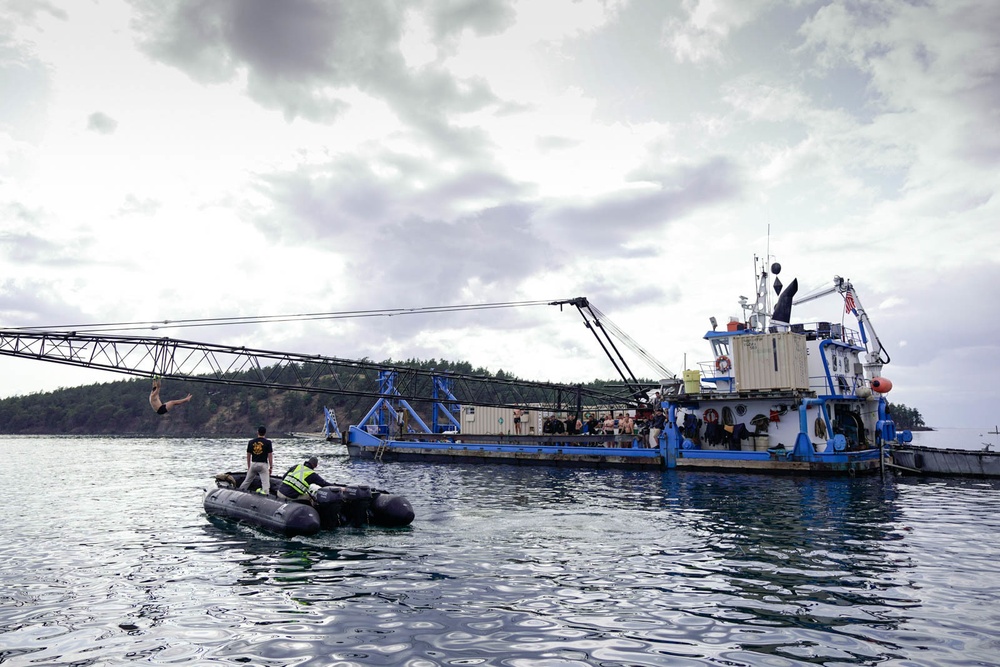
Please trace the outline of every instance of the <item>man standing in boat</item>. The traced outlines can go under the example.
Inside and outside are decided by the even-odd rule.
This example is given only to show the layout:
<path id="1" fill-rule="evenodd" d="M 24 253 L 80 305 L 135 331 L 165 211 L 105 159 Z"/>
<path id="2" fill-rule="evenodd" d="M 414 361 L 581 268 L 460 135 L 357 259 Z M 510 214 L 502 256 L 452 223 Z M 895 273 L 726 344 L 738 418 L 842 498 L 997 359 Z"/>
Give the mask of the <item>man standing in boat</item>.
<path id="1" fill-rule="evenodd" d="M 245 479 L 239 488 L 244 491 L 248 489 L 255 475 L 260 478 L 261 486 L 261 492 L 266 495 L 270 489 L 270 476 L 273 469 L 273 449 L 272 442 L 265 437 L 266 427 L 262 425 L 257 428 L 257 437 L 249 441 L 246 452 L 247 462 L 247 471 Z"/>

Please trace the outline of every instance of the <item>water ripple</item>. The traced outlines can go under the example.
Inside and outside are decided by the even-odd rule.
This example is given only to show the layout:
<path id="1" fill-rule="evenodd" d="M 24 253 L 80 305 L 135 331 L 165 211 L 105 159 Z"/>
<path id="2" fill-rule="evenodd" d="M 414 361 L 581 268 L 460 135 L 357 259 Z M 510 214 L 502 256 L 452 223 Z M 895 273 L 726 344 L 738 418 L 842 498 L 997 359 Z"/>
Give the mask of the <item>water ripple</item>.
<path id="1" fill-rule="evenodd" d="M 0 551 L 0 663 L 19 665 L 213 664 L 296 665 L 477 665 L 517 667 L 589 665 L 907 665 L 996 664 L 1000 584 L 991 574 L 1000 552 L 999 484 L 967 481 L 772 478 L 760 476 L 353 463 L 338 454 L 320 452 L 325 476 L 405 492 L 418 516 L 407 530 L 351 530 L 290 540 L 204 516 L 199 492 L 218 471 L 239 466 L 245 440 L 0 438 L 13 479 L 28 479 L 34 470 L 51 469 L 59 480 L 31 494 L 0 488 L 0 500 L 7 508 Z M 290 463 L 312 452 L 307 442 L 278 441 L 278 459 Z M 113 493 L 100 482 L 111 473 L 129 482 Z"/>

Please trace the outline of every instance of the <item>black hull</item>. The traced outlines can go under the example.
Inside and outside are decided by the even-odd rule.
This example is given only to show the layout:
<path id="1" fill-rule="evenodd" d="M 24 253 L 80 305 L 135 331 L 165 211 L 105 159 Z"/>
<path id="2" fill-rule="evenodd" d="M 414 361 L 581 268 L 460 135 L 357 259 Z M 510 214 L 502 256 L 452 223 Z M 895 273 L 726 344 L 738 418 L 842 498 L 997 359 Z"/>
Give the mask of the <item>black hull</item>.
<path id="1" fill-rule="evenodd" d="M 409 525 L 414 519 L 413 508 L 405 497 L 359 485 L 335 485 L 324 487 L 316 492 L 312 504 L 300 501 L 282 501 L 273 496 L 259 493 L 259 484 L 256 480 L 246 492 L 237 488 L 246 473 L 224 473 L 216 477 L 217 489 L 207 491 L 204 498 L 204 508 L 208 515 L 243 523 L 286 536 L 309 535 L 347 525 L 358 527 L 369 525 L 385 527 L 401 527 Z M 271 477 L 271 490 L 277 490 L 281 480 Z"/>
<path id="2" fill-rule="evenodd" d="M 252 525 L 262 529 L 288 536 L 305 535 L 313 535 L 321 530 L 321 522 L 318 512 L 310 505 L 292 502 L 282 502 L 272 497 L 253 492 L 247 492 L 236 489 L 217 488 L 206 493 L 204 500 L 205 511 L 210 515 Z"/>

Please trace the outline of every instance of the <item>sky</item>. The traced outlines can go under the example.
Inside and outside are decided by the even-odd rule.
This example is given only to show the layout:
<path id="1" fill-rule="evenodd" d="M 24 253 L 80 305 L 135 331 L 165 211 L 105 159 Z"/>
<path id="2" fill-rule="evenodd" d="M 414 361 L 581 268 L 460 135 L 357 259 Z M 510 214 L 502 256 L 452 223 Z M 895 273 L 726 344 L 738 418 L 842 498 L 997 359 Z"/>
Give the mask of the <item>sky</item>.
<path id="1" fill-rule="evenodd" d="M 281 0 L 0 0 L 0 329 L 549 301 L 582 296 L 675 374 L 709 359 L 708 322 L 741 315 L 738 298 L 755 294 L 755 265 L 780 261 L 784 284 L 796 277 L 801 295 L 848 277 L 892 361 L 882 371 L 894 384 L 889 400 L 918 409 L 930 426 L 990 427 L 999 421 L 1000 289 L 1000 3 L 962 0 L 816 2 L 757 0 Z M 166 325 L 138 334 L 354 359 L 447 359 L 540 381 L 572 382 L 615 377 L 614 369 L 575 309 L 526 304 L 515 308 L 181 329 Z M 0 398 L 119 379 L 120 375 L 4 356 L 0 358 Z M 792 321 L 842 320 L 843 302 L 835 294 L 793 308 Z"/>

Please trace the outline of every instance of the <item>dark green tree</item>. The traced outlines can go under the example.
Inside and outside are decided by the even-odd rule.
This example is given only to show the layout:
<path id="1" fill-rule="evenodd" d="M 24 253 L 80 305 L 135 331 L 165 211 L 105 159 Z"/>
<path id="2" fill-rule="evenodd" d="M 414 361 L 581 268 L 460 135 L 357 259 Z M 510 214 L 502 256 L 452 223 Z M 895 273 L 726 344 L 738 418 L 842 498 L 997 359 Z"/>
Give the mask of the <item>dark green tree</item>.
<path id="1" fill-rule="evenodd" d="M 894 404 L 890 402 L 888 405 L 888 410 L 898 429 L 906 429 L 927 428 L 922 416 L 918 410 L 914 408 L 910 408 L 903 404 Z"/>

